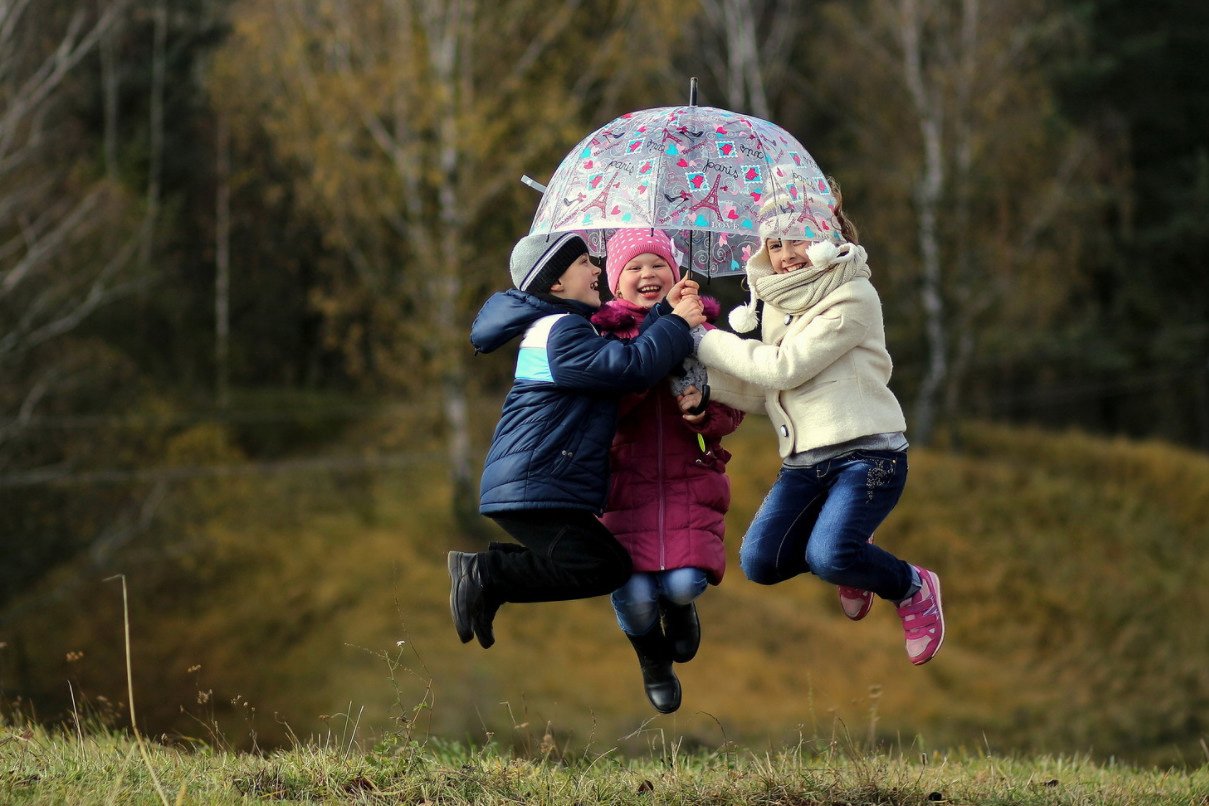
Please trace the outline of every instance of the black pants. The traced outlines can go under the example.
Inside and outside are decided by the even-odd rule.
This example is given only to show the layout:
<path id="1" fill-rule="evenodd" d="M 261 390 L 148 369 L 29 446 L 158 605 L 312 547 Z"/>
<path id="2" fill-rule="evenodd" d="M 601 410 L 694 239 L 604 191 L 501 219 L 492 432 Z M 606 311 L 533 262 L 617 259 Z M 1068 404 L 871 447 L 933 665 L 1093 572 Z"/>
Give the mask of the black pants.
<path id="1" fill-rule="evenodd" d="M 570 600 L 609 594 L 627 581 L 631 573 L 631 560 L 627 551 L 591 512 L 580 510 L 524 510 L 490 515 L 499 525 L 522 545 L 493 544 L 491 549 L 478 555 L 484 572 L 486 593 L 498 602 L 534 602 Z"/>

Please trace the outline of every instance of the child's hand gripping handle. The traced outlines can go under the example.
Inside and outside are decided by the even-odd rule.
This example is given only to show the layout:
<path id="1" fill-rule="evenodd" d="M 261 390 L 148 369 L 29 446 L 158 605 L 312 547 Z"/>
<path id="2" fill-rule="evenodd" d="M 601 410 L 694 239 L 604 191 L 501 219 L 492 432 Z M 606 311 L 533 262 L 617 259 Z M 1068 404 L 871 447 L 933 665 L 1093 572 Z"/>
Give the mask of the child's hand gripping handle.
<path id="1" fill-rule="evenodd" d="M 667 296 L 668 303 L 673 306 L 673 313 L 679 315 L 689 324 L 690 328 L 694 328 L 706 321 L 703 310 L 703 305 L 699 296 L 699 283 L 686 277 L 675 284 L 670 290 Z"/>

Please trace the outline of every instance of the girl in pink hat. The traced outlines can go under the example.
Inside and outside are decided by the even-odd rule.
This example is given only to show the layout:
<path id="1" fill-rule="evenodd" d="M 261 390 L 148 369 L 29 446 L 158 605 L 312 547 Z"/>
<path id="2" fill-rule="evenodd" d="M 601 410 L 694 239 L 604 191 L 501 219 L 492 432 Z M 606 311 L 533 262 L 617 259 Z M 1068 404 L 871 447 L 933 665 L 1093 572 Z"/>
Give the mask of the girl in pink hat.
<path id="1" fill-rule="evenodd" d="M 705 386 L 701 367 L 697 376 L 685 375 L 623 399 L 616 435 L 611 448 L 612 484 L 602 522 L 630 552 L 634 573 L 611 597 L 619 625 L 636 650 L 648 699 L 659 712 L 670 713 L 680 707 L 681 691 L 672 664 L 693 659 L 700 642 L 700 627 L 694 601 L 711 584 L 719 584 L 725 571 L 724 516 L 730 501 L 730 485 L 724 469 L 730 454 L 721 446 L 721 438 L 735 430 L 744 415 L 732 407 L 708 402 L 685 414 L 680 400 Z M 642 228 L 619 230 L 607 243 L 606 275 L 612 298 L 591 319 L 604 335 L 631 340 L 650 309 L 661 301 L 681 276 L 672 242 L 662 231 Z M 702 298 L 708 320 L 716 317 L 720 309 L 715 299 Z"/>

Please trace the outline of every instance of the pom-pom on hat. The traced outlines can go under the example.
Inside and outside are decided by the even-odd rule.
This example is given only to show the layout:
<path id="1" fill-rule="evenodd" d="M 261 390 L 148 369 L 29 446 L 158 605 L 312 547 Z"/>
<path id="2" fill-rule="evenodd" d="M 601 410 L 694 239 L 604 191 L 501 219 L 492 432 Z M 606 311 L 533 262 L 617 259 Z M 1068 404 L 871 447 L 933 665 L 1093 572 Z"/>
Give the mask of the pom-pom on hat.
<path id="1" fill-rule="evenodd" d="M 568 233 L 532 234 L 519 240 L 511 253 L 510 270 L 514 286 L 523 292 L 546 292 L 576 259 L 589 252 L 587 244 L 579 234 Z"/>
<path id="2" fill-rule="evenodd" d="M 609 291 L 615 294 L 622 270 L 634 257 L 646 253 L 654 254 L 663 258 L 672 269 L 673 282 L 680 281 L 680 271 L 671 239 L 662 230 L 646 228 L 619 229 L 608 241 L 606 247 L 606 271 Z"/>

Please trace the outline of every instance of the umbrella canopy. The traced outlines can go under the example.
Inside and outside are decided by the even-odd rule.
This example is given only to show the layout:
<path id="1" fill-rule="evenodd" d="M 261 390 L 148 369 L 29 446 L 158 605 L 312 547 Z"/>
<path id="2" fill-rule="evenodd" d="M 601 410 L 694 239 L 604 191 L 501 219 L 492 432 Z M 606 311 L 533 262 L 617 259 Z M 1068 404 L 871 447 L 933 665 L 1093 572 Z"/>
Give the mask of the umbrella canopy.
<path id="1" fill-rule="evenodd" d="M 828 183 L 816 161 L 792 135 L 768 121 L 722 109 L 692 105 L 646 109 L 622 115 L 584 138 L 564 159 L 547 185 L 530 233 L 650 227 L 668 231 L 685 251 L 688 267 L 708 275 L 741 271 L 747 256 L 757 245 L 761 211 L 767 197 L 775 195 L 782 212 L 802 210 L 799 232 L 804 239 L 817 240 L 834 237 L 833 201 Z M 605 233 L 589 241 L 599 245 Z"/>

